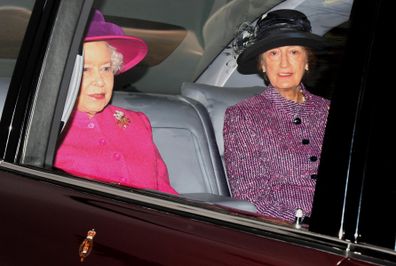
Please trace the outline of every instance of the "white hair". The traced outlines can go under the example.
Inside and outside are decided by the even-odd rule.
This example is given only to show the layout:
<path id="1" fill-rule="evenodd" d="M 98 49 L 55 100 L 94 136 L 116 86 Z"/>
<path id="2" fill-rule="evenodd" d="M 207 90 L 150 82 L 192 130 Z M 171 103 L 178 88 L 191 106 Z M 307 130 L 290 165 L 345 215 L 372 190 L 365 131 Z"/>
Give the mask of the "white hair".
<path id="1" fill-rule="evenodd" d="M 111 62 L 113 70 L 113 74 L 114 74 L 118 73 L 121 69 L 123 65 L 123 56 L 119 51 L 118 53 L 117 49 L 109 44 L 107 44 L 111 51 Z"/>

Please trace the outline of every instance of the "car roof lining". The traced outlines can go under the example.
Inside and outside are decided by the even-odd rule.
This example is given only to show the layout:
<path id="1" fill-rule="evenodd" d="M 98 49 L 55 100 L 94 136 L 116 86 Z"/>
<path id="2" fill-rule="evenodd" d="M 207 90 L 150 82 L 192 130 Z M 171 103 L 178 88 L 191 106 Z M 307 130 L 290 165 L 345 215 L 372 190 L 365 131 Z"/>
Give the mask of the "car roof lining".
<path id="1" fill-rule="evenodd" d="M 158 65 L 164 60 L 169 57 L 185 38 L 187 34 L 187 30 L 182 27 L 165 23 L 136 19 L 114 16 L 105 16 L 106 20 L 110 21 L 122 27 L 126 35 L 135 36 L 144 39 L 149 48 L 149 52 L 142 62 L 143 65 L 150 66 Z"/>

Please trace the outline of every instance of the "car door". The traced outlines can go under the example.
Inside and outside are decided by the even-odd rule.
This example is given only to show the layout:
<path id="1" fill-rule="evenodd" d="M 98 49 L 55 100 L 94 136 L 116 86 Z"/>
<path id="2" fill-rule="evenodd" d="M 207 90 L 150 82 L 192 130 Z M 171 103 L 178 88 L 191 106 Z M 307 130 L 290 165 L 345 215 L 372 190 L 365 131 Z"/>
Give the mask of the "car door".
<path id="1" fill-rule="evenodd" d="M 394 218 L 387 215 L 396 201 L 396 189 L 393 167 L 394 155 L 390 150 L 394 145 L 394 139 L 391 128 L 393 115 L 393 101 L 396 91 L 385 89 L 393 86 L 393 67 L 386 67 L 388 62 L 394 62 L 393 45 L 387 39 L 396 33 L 395 24 L 392 18 L 392 8 L 390 3 L 385 1 L 377 1 L 373 3 L 364 3 L 360 1 L 355 3 L 353 17 L 346 56 L 337 85 L 330 112 L 323 153 L 323 162 L 320 166 L 320 175 L 315 196 L 311 227 L 312 231 L 335 236 L 348 240 L 352 243 L 359 243 L 358 248 L 362 248 L 380 246 L 380 252 L 374 256 L 382 257 L 386 261 L 394 261 L 395 241 L 396 231 Z"/>
<path id="2" fill-rule="evenodd" d="M 359 2 L 355 3 L 349 41 L 346 55 L 332 103 L 324 145 L 323 162 L 320 166 L 320 172 L 321 178 L 318 182 L 314 201 L 313 222 L 310 228 L 315 231 L 348 239 L 354 242 L 363 241 L 381 245 L 391 249 L 395 249 L 395 218 L 381 218 L 393 205 L 396 200 L 395 191 L 394 172 L 391 166 L 394 156 L 388 149 L 394 145 L 394 138 L 390 132 L 391 123 L 387 122 L 393 119 L 393 102 L 395 91 L 386 89 L 393 86 L 392 67 L 386 67 L 387 62 L 393 62 L 395 57 L 391 51 L 394 46 L 388 41 L 388 37 L 395 34 L 395 24 L 392 20 L 391 7 L 385 0 L 370 4 Z"/>

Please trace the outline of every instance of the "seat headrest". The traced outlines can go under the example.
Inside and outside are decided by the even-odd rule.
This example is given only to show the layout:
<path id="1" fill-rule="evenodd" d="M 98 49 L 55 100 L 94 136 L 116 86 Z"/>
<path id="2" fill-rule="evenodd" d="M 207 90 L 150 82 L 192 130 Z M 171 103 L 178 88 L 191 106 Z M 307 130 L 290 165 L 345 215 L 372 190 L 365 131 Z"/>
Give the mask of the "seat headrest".
<path id="1" fill-rule="evenodd" d="M 223 156 L 224 151 L 223 136 L 222 130 L 223 132 L 224 115 L 227 107 L 234 105 L 244 99 L 259 94 L 265 88 L 259 86 L 247 87 L 221 87 L 203 84 L 187 82 L 183 82 L 181 89 L 181 94 L 186 97 L 193 99 L 201 103 L 207 109 L 213 125 L 216 139 L 221 156 Z"/>

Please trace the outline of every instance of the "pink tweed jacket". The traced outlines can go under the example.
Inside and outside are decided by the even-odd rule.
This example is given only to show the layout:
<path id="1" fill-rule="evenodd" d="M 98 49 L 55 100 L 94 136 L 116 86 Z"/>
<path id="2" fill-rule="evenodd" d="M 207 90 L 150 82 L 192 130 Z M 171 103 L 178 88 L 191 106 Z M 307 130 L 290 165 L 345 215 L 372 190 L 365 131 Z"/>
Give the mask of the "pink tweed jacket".
<path id="1" fill-rule="evenodd" d="M 61 142 L 55 158 L 54 166 L 71 174 L 86 178 L 138 188 L 156 190 L 173 194 L 178 194 L 170 185 L 167 169 L 152 138 L 152 130 L 148 119 L 143 113 L 126 110 L 109 104 L 102 112 L 96 114 L 93 118 L 89 118 L 87 114 L 83 112 L 75 111 L 72 116 L 66 134 Z"/>
<path id="2" fill-rule="evenodd" d="M 297 208 L 302 209 L 305 216 L 310 216 L 322 145 L 329 107 L 329 101 L 303 90 L 306 101 L 301 104 L 287 100 L 281 96 L 275 88 L 270 86 L 260 94 L 244 100 L 226 110 L 224 126 L 224 139 L 225 151 L 224 156 L 229 183 L 234 197 L 251 201 L 261 214 L 290 221 L 293 221 Z"/>

